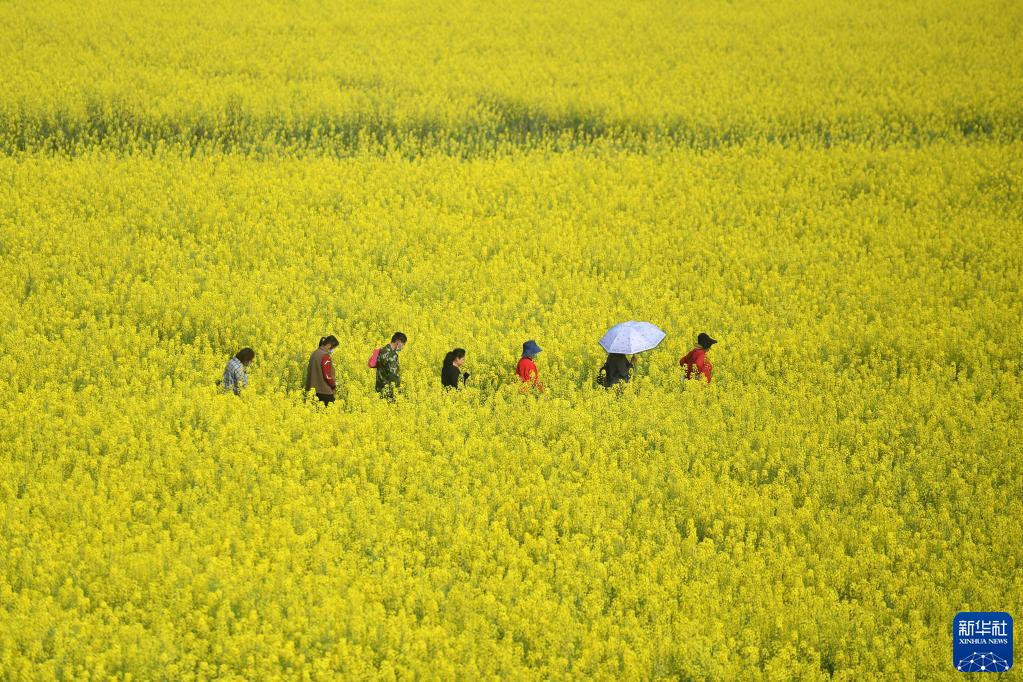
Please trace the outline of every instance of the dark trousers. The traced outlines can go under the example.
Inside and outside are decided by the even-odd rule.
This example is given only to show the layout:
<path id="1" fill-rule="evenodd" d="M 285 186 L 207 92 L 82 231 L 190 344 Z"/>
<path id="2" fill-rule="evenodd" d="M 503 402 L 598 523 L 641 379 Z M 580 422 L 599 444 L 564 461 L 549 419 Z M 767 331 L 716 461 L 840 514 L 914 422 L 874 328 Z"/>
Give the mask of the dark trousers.
<path id="1" fill-rule="evenodd" d="M 335 401 L 335 395 L 331 394 L 325 394 L 317 393 L 316 396 L 324 405 L 328 405 Z"/>

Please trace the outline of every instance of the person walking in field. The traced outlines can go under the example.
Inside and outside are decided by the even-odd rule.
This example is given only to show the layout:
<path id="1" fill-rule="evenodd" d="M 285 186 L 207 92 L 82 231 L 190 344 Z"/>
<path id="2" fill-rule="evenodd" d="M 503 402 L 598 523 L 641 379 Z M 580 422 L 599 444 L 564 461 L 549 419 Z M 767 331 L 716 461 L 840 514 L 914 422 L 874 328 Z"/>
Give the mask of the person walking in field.
<path id="1" fill-rule="evenodd" d="M 442 386 L 456 389 L 459 388 L 459 381 L 466 383 L 470 373 L 459 370 L 465 361 L 466 351 L 460 348 L 457 348 L 447 353 L 444 359 L 441 372 L 441 378 Z"/>
<path id="2" fill-rule="evenodd" d="M 538 371 L 535 362 L 535 358 L 542 350 L 532 339 L 523 344 L 522 356 L 517 365 L 516 370 L 517 375 L 523 383 L 522 390 L 524 393 L 533 387 L 542 393 L 544 389 L 543 385 L 539 380 Z"/>
<path id="3" fill-rule="evenodd" d="M 656 348 L 666 338 L 666 333 L 654 324 L 644 321 L 629 320 L 615 325 L 609 329 L 597 343 L 608 353 L 605 363 L 598 372 L 598 385 L 609 388 L 623 382 L 628 383 L 631 379 L 634 372 L 639 354 Z M 631 354 L 631 360 L 626 357 Z"/>
<path id="4" fill-rule="evenodd" d="M 621 382 L 629 383 L 635 364 L 635 354 L 631 363 L 624 353 L 609 353 L 606 361 L 600 372 L 602 378 L 601 385 L 607 388 L 609 388 Z"/>
<path id="5" fill-rule="evenodd" d="M 335 401 L 336 381 L 332 361 L 332 352 L 339 345 L 339 341 L 331 334 L 320 339 L 318 348 L 313 352 L 309 360 L 304 388 L 306 392 L 314 390 L 318 399 L 326 406 Z"/>
<path id="6" fill-rule="evenodd" d="M 376 374 L 376 391 L 385 398 L 393 400 L 396 391 L 400 386 L 401 380 L 398 354 L 403 348 L 407 342 L 407 336 L 401 332 L 395 332 L 391 338 L 391 342 L 380 349 L 375 362 Z"/>
<path id="7" fill-rule="evenodd" d="M 680 366 L 685 369 L 685 378 L 689 379 L 694 376 L 695 371 L 701 373 L 708 384 L 711 382 L 712 370 L 712 365 L 707 357 L 707 353 L 713 344 L 718 342 L 705 333 L 699 333 L 697 340 L 697 346 L 693 349 L 680 360 Z"/>
<path id="8" fill-rule="evenodd" d="M 242 349 L 228 362 L 223 375 L 222 386 L 225 391 L 232 392 L 236 395 L 240 395 L 242 390 L 246 388 L 248 382 L 247 369 L 253 361 L 255 355 L 253 349 L 247 347 Z"/>

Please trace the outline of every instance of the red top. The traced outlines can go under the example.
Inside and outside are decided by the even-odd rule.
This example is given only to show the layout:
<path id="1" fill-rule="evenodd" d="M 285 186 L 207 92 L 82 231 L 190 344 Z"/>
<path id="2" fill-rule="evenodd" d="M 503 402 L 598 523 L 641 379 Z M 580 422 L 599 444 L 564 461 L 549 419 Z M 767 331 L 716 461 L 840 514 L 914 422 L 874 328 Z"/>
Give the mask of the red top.
<path id="1" fill-rule="evenodd" d="M 516 369 L 516 373 L 523 382 L 537 381 L 538 377 L 538 372 L 535 363 L 529 357 L 523 357 L 519 362 Z"/>
<path id="2" fill-rule="evenodd" d="M 701 347 L 697 347 L 692 350 L 680 360 L 680 364 L 686 371 L 685 375 L 687 379 L 691 378 L 694 367 L 705 376 L 707 383 L 711 383 L 711 376 L 712 366 L 706 355 L 707 351 Z"/>
<path id="3" fill-rule="evenodd" d="M 332 364 L 330 355 L 325 353 L 320 361 L 320 365 L 324 380 L 331 388 L 336 388 L 336 381 L 334 376 Z"/>

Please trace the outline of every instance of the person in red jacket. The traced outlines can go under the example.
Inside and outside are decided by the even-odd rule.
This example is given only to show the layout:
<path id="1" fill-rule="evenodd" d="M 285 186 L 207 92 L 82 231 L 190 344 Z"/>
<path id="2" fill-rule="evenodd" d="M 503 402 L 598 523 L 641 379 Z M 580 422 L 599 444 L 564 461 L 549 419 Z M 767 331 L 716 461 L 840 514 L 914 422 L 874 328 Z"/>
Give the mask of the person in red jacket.
<path id="1" fill-rule="evenodd" d="M 718 342 L 705 333 L 699 333 L 697 340 L 697 347 L 680 359 L 680 366 L 685 369 L 685 378 L 690 379 L 693 375 L 694 369 L 699 372 L 705 377 L 708 384 L 711 382 L 712 366 L 707 356 L 707 353 L 713 344 Z"/>
<path id="2" fill-rule="evenodd" d="M 532 339 L 523 344 L 522 356 L 516 367 L 516 374 L 523 383 L 521 391 L 525 392 L 534 387 L 539 393 L 544 391 L 543 385 L 539 380 L 538 371 L 535 362 L 536 355 L 540 353 L 541 349 Z"/>

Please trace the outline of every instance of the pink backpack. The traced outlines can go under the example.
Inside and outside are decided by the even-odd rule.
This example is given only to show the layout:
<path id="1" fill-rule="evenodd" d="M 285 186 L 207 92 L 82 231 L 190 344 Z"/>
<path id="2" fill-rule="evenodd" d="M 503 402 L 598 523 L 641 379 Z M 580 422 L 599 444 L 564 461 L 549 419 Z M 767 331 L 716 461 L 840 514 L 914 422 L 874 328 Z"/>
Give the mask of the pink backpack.
<path id="1" fill-rule="evenodd" d="M 377 347 L 374 351 L 370 357 L 367 365 L 371 368 L 377 368 L 378 359 L 381 349 Z"/>

